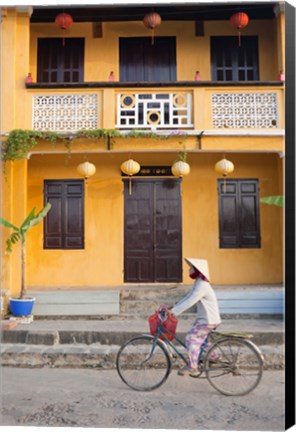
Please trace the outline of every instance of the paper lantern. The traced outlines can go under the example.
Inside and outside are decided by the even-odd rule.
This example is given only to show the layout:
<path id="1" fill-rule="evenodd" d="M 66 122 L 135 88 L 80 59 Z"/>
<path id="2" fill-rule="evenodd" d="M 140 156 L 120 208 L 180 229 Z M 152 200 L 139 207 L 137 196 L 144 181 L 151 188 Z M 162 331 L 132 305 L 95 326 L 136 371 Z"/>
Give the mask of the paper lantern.
<path id="1" fill-rule="evenodd" d="M 65 13 L 61 13 L 56 16 L 55 21 L 56 25 L 63 30 L 67 30 L 68 29 L 72 26 L 73 22 L 73 18 L 69 14 Z"/>
<path id="2" fill-rule="evenodd" d="M 224 177 L 224 192 L 226 192 L 226 176 L 234 171 L 234 164 L 230 161 L 225 158 L 221 159 L 223 160 L 218 161 L 215 165 L 215 170 L 216 172 Z"/>
<path id="3" fill-rule="evenodd" d="M 87 180 L 90 176 L 94 175 L 96 171 L 96 169 L 95 165 L 87 161 L 86 162 L 79 164 L 77 168 L 78 173 Z"/>
<path id="4" fill-rule="evenodd" d="M 73 20 L 72 16 L 66 13 L 61 13 L 57 15 L 55 19 L 55 22 L 58 27 L 64 31 L 68 29 L 72 26 L 73 22 Z M 63 36 L 62 41 L 64 47 L 65 44 L 65 39 Z"/>
<path id="5" fill-rule="evenodd" d="M 130 176 L 129 187 L 129 193 L 131 196 L 132 192 L 132 188 L 131 177 L 132 176 L 136 174 L 140 171 L 141 167 L 139 163 L 131 159 L 129 159 L 121 164 L 121 171 L 129 176 Z"/>
<path id="6" fill-rule="evenodd" d="M 178 177 L 182 177 L 189 174 L 190 172 L 190 167 L 188 163 L 183 161 L 177 161 L 172 165 L 171 170 L 174 176 Z"/>
<path id="7" fill-rule="evenodd" d="M 151 30 L 152 30 L 152 46 L 154 43 L 154 30 L 161 24 L 162 20 L 160 15 L 159 14 L 155 12 L 152 12 L 145 15 L 143 20 L 144 26 Z"/>
<path id="8" fill-rule="evenodd" d="M 223 160 L 218 161 L 215 165 L 215 171 L 225 177 L 229 174 L 234 171 L 234 164 L 230 161 L 225 158 L 221 159 Z"/>
<path id="9" fill-rule="evenodd" d="M 249 18 L 247 14 L 243 12 L 237 12 L 230 17 L 230 24 L 235 28 L 238 30 L 238 36 L 239 46 L 241 46 L 241 41 L 240 39 L 241 35 L 240 30 L 248 25 L 249 21 Z"/>

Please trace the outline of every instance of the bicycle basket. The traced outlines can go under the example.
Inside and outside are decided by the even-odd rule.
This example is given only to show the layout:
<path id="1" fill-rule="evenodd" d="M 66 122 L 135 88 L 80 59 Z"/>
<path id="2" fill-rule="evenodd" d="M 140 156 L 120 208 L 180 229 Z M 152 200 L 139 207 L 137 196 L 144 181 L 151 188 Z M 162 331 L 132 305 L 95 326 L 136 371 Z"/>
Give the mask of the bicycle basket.
<path id="1" fill-rule="evenodd" d="M 150 334 L 154 336 L 157 332 L 158 327 L 162 322 L 163 326 L 163 332 L 169 340 L 173 340 L 174 336 L 176 332 L 178 321 L 176 317 L 172 315 L 169 315 L 167 319 L 165 321 L 161 321 L 160 317 L 159 316 L 159 312 L 162 307 L 159 310 L 149 317 L 149 320 Z M 164 339 L 161 335 L 159 339 Z M 164 331 L 167 329 L 169 332 Z M 171 332 L 172 334 L 168 333 Z"/>

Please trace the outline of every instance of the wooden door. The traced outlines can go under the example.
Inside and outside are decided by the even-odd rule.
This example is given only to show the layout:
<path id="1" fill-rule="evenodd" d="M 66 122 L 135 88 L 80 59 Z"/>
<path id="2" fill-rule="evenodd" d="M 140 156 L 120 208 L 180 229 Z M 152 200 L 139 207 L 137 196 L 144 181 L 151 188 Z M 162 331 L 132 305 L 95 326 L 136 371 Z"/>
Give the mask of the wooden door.
<path id="1" fill-rule="evenodd" d="M 176 81 L 176 41 L 175 37 L 159 37 L 155 38 L 154 46 L 151 42 L 151 38 L 147 37 L 140 37 L 138 38 L 120 38 L 119 42 L 120 62 L 120 81 L 131 82 L 141 82 L 145 81 L 152 82 L 165 82 Z"/>
<path id="2" fill-rule="evenodd" d="M 132 194 L 129 193 L 128 178 L 124 183 L 124 281 L 137 283 L 144 282 L 180 282 L 182 278 L 182 246 L 181 223 L 181 206 L 180 179 L 132 179 Z"/>

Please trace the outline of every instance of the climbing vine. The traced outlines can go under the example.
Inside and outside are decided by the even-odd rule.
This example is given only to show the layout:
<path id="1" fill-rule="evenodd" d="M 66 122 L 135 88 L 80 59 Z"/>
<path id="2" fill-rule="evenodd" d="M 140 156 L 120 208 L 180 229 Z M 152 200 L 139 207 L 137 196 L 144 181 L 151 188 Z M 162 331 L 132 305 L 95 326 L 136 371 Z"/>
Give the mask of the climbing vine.
<path id="1" fill-rule="evenodd" d="M 181 131 L 175 131 L 168 134 L 158 134 L 154 132 L 134 130 L 126 133 L 121 133 L 119 130 L 113 129 L 81 130 L 74 133 L 61 133 L 49 131 L 43 132 L 30 130 L 17 129 L 10 131 L 6 139 L 1 139 L 1 157 L 4 162 L 18 160 L 26 158 L 31 150 L 36 146 L 39 140 L 43 140 L 55 144 L 59 141 L 63 143 L 69 153 L 71 150 L 71 143 L 75 140 L 81 138 L 86 138 L 95 141 L 104 138 L 107 142 L 107 148 L 110 149 L 112 144 L 112 140 L 117 137 L 126 138 L 149 138 L 153 139 L 164 140 L 176 135 L 181 136 L 187 134 Z"/>

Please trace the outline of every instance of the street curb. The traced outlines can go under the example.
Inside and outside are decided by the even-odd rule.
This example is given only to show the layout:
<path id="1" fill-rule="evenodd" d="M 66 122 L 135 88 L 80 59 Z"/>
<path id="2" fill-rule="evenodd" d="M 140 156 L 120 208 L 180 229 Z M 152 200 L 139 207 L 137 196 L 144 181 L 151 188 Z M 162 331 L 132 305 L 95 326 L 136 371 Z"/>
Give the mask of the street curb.
<path id="1" fill-rule="evenodd" d="M 100 331 L 82 330 L 84 331 L 72 330 L 52 330 L 48 331 L 34 330 L 4 330 L 2 333 L 2 343 L 26 344 L 43 345 L 48 345 L 81 343 L 83 344 L 90 345 L 96 343 L 100 343 L 103 345 L 120 345 L 130 338 L 138 335 L 140 331 L 130 331 L 126 330 L 122 331 L 104 330 Z M 253 334 L 252 341 L 258 345 L 280 345 L 284 343 L 284 336 L 282 332 L 269 332 L 260 331 L 251 333 Z M 182 331 L 177 334 L 181 340 L 185 340 L 186 332 Z"/>
<path id="2" fill-rule="evenodd" d="M 56 368 L 79 368 L 106 369 L 116 369 L 116 356 L 120 347 L 117 345 L 107 345 L 95 344 L 87 345 L 83 344 L 67 345 L 57 345 L 53 346 L 20 344 L 15 345 L 7 344 L 1 344 L 1 366 L 37 368 L 45 367 Z M 275 347 L 265 346 L 260 347 L 264 357 L 264 370 L 282 370 L 285 366 L 285 358 L 283 345 Z M 179 366 L 175 361 L 174 368 Z"/>

